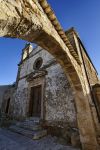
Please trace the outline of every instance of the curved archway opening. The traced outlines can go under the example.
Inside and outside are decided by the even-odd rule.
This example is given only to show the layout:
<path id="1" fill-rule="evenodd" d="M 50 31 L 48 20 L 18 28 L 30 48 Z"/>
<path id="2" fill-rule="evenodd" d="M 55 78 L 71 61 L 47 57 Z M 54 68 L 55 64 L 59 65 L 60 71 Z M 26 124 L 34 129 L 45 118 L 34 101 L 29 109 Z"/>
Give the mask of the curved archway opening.
<path id="1" fill-rule="evenodd" d="M 60 128 L 59 126 L 63 126 L 63 130 L 66 130 L 66 143 L 68 142 L 67 140 L 67 136 L 69 128 L 70 128 L 70 133 L 75 127 L 77 131 L 77 124 L 75 103 L 73 93 L 73 91 L 70 85 L 70 81 L 67 78 L 61 66 L 51 54 L 39 46 L 37 46 L 33 47 L 32 44 L 28 43 L 24 45 L 24 42 L 24 41 L 19 42 L 19 40 L 13 40 L 15 39 L 10 40 L 6 39 L 5 42 L 5 45 L 3 45 L 6 55 L 7 55 L 6 51 L 11 54 L 12 52 L 12 58 L 14 57 L 15 63 L 14 61 L 15 65 L 17 60 L 18 68 L 17 81 L 14 80 L 14 84 L 9 85 L 8 89 L 5 91 L 2 106 L 3 109 L 4 107 L 4 112 L 10 116 L 12 118 L 19 119 L 30 116 L 33 117 L 35 114 L 35 117 L 38 116 L 42 119 L 46 121 L 46 125 L 47 125 L 49 129 L 52 125 L 52 131 L 54 132 L 54 127 L 59 128 L 58 133 L 54 133 L 56 135 L 61 133 L 59 132 L 63 132 Z M 8 65 L 9 71 L 6 70 L 8 73 L 6 73 L 6 77 L 4 77 L 4 79 L 9 78 L 8 74 L 10 71 L 10 77 L 12 77 L 11 66 L 9 66 L 6 62 L 6 65 Z M 71 145 L 71 133 L 68 137 L 70 143 Z M 37 98 L 39 95 L 38 104 L 39 107 L 37 107 Z M 22 55 L 20 56 L 19 54 L 15 61 L 15 58 L 18 53 Z M 11 64 L 13 63 L 10 55 L 10 58 Z M 33 105 L 33 98 L 34 96 L 34 101 L 35 105 Z M 4 57 L 3 60 L 7 62 L 7 61 Z M 7 41 L 9 44 L 9 47 L 6 43 Z M 19 50 L 20 51 L 16 54 L 17 53 L 15 52 Z M 20 46 L 22 51 L 19 49 Z M 21 47 L 23 45 L 25 47 Z M 63 137 L 63 133 L 61 136 Z M 12 51 L 11 49 L 12 46 Z M 10 50 L 9 52 L 8 49 Z M 3 70 L 2 73 L 3 75 Z M 9 99 L 10 96 L 10 101 Z"/>

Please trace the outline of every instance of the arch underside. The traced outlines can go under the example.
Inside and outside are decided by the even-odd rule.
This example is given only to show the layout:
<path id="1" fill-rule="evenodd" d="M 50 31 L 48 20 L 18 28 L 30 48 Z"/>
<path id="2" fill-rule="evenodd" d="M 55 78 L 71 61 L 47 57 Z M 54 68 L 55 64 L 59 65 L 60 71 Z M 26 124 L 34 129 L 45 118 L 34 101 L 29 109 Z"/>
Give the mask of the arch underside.
<path id="1" fill-rule="evenodd" d="M 38 6 L 33 3 L 32 2 L 32 7 L 27 1 L 26 5 L 24 2 L 21 8 L 20 0 L 13 3 L 14 2 L 6 1 L 1 1 L 0 12 L 1 12 L 0 19 L 0 36 L 10 37 L 14 38 L 18 38 L 23 39 L 30 42 L 34 42 L 41 46 L 43 48 L 47 50 L 54 56 L 55 56 L 58 61 L 64 68 L 65 72 L 67 72 L 68 75 L 69 73 L 70 79 L 73 75 L 71 74 L 74 74 L 74 80 L 73 78 L 71 79 L 74 86 L 80 86 L 80 80 L 77 74 L 77 71 L 75 67 L 77 67 L 80 71 L 81 73 L 81 69 L 79 65 L 72 55 L 71 55 L 69 50 L 61 38 L 46 15 L 43 11 L 43 10 L 38 3 Z M 33 7 L 33 11 L 32 9 Z"/>
<path id="2" fill-rule="evenodd" d="M 89 106 L 89 104 L 87 98 L 89 93 L 87 93 L 83 76 L 80 63 L 75 59 L 71 53 L 70 49 L 71 45 L 70 46 L 69 42 L 67 47 L 64 41 L 58 33 L 51 21 L 40 4 L 37 0 L 11 0 L 13 1 L 7 0 L 0 0 L 0 36 L 15 38 L 23 39 L 30 42 L 34 42 L 38 44 L 40 46 L 45 49 L 49 52 L 55 57 L 62 67 L 69 78 L 71 86 L 73 87 L 73 91 L 75 92 L 75 99 L 77 111 L 78 125 L 79 125 L 81 141 L 83 145 L 87 145 L 87 143 L 92 144 L 92 148 L 93 146 L 95 150 L 96 144 L 95 132 L 94 130 L 91 113 Z M 86 126 L 85 122 L 90 125 L 88 127 L 87 125 L 87 130 L 85 130 Z M 82 119 L 85 121 L 82 126 Z M 87 119 L 85 115 L 85 113 L 87 115 Z M 84 150 L 87 150 L 85 146 Z M 95 142 L 90 142 L 93 141 Z"/>

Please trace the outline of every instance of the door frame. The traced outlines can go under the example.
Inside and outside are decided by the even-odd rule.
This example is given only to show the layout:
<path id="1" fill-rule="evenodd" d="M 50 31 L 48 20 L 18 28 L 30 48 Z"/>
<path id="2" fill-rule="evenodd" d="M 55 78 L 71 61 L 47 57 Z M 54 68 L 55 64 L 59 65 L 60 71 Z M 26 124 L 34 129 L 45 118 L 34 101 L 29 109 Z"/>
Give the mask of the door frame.
<path id="1" fill-rule="evenodd" d="M 11 100 L 10 97 L 9 97 L 6 102 L 5 113 L 8 114 L 9 114 L 10 101 Z"/>
<path id="2" fill-rule="evenodd" d="M 45 77 L 40 77 L 38 78 L 38 77 L 29 82 L 29 87 L 28 85 L 29 89 L 28 87 L 29 93 L 28 91 L 29 95 L 28 98 L 29 96 L 28 101 L 28 117 L 29 115 L 29 108 L 31 96 L 31 88 L 34 87 L 41 86 L 41 110 L 40 119 L 44 120 L 42 119 L 44 119 L 44 99 L 45 85 Z"/>
<path id="3" fill-rule="evenodd" d="M 41 84 L 36 86 L 32 86 L 30 90 L 30 99 L 29 99 L 29 115 L 30 117 L 40 117 L 41 116 L 42 85 Z M 35 92 L 38 92 L 36 89 L 38 89 L 39 88 L 40 92 L 38 94 L 40 94 L 39 101 L 40 101 L 40 103 L 39 104 L 36 102 L 37 98 L 34 97 L 34 94 Z M 37 110 L 38 108 L 37 107 L 39 107 L 40 110 L 38 114 L 38 110 Z M 36 103 L 35 107 L 34 106 L 35 103 Z M 39 96 L 36 94 L 36 96 Z M 36 106 L 39 105 L 39 106 Z M 35 111 L 34 111 L 35 108 Z M 36 107 L 36 108 L 35 107 Z M 35 112 L 36 111 L 36 112 Z"/>

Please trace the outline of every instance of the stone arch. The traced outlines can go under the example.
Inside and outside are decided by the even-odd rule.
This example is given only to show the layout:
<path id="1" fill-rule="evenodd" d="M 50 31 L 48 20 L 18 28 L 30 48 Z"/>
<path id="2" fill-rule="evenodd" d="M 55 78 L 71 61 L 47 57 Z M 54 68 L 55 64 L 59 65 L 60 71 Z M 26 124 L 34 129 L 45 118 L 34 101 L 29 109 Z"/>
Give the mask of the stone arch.
<path id="1" fill-rule="evenodd" d="M 51 9 L 46 0 L 0 0 L 0 36 L 23 39 L 28 41 L 30 42 L 34 42 L 36 43 L 49 52 L 55 57 L 60 64 L 64 70 L 67 76 L 69 77 L 70 83 L 72 85 L 74 93 L 75 93 L 75 100 L 77 111 L 77 117 L 80 134 L 81 141 L 83 149 L 86 150 L 91 149 L 96 150 L 97 148 L 97 144 L 95 130 L 93 121 L 90 107 L 89 100 L 91 101 L 90 95 L 89 93 L 89 89 L 85 84 L 85 79 L 84 79 L 81 67 L 81 60 L 80 60 L 78 55 L 73 49 L 65 34 L 52 10 Z"/>

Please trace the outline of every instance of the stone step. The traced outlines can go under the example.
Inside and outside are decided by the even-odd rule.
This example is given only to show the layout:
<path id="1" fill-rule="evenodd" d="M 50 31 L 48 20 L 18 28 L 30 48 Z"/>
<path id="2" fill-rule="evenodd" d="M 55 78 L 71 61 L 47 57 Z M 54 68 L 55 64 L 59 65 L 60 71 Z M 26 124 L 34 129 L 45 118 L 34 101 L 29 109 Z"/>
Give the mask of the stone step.
<path id="1" fill-rule="evenodd" d="M 42 130 L 41 126 L 36 124 L 26 124 L 28 123 L 24 124 L 26 123 L 22 124 L 23 123 L 16 125 L 16 126 L 29 130 L 35 130 L 33 131 L 38 130 Z"/>
<path id="2" fill-rule="evenodd" d="M 25 124 L 30 125 L 39 125 L 41 123 L 30 121 L 25 122 L 27 121 L 25 121 L 21 123 L 23 124 L 27 125 Z"/>
<path id="3" fill-rule="evenodd" d="M 30 117 L 32 118 L 28 118 L 22 122 L 21 122 L 16 125 L 26 126 L 24 127 L 28 126 L 32 127 L 33 125 L 35 127 L 40 126 L 40 118 L 34 117 Z"/>
<path id="4" fill-rule="evenodd" d="M 21 134 L 32 139 L 37 140 L 47 135 L 47 131 L 45 130 L 34 131 L 23 129 L 25 128 L 21 128 L 17 126 L 10 126 L 9 129 L 14 132 Z"/>
<path id="5" fill-rule="evenodd" d="M 40 118 L 36 117 L 29 117 L 31 118 L 27 118 L 24 122 L 29 122 L 40 123 Z"/>
<path id="6" fill-rule="evenodd" d="M 22 122 L 19 122 L 15 125 L 26 125 L 30 126 L 29 125 L 31 126 L 34 125 L 32 126 L 36 125 L 40 125 L 40 123 L 38 123 L 31 121 L 26 121 Z"/>

